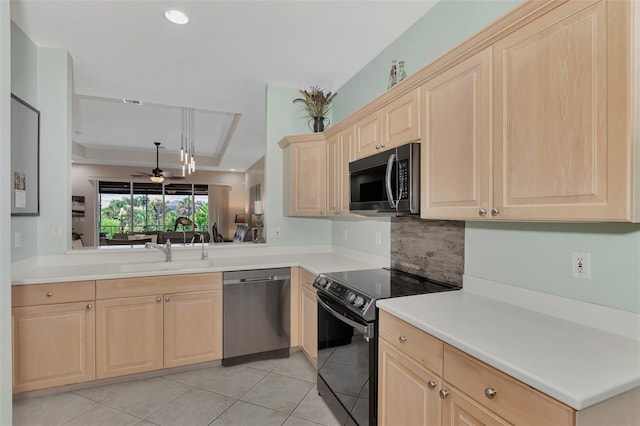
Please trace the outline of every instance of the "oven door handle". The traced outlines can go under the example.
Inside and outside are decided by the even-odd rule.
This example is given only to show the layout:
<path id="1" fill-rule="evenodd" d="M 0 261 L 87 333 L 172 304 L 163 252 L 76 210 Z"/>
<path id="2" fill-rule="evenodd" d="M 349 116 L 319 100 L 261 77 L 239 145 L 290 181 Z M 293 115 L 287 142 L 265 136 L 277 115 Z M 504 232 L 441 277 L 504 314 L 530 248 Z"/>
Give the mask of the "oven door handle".
<path id="1" fill-rule="evenodd" d="M 391 177 L 394 163 L 396 156 L 395 152 L 394 154 L 391 154 L 388 160 L 386 171 L 386 188 L 389 204 L 392 209 L 397 209 L 397 204 L 394 199 L 393 191 L 391 185 Z"/>
<path id="2" fill-rule="evenodd" d="M 363 325 L 356 322 L 342 315 L 333 309 L 318 296 L 317 297 L 318 304 L 331 314 L 336 318 L 341 321 L 349 325 L 355 329 L 362 334 L 367 339 L 374 337 L 373 324 Z"/>

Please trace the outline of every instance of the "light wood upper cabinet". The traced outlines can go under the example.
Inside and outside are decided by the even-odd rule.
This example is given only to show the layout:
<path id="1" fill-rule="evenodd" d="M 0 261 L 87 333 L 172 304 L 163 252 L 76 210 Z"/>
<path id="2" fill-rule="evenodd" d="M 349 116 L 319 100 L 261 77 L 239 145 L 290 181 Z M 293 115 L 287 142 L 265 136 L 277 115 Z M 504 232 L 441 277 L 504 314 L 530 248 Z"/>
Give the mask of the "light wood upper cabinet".
<path id="1" fill-rule="evenodd" d="M 381 150 L 401 145 L 419 140 L 421 131 L 419 123 L 420 111 L 420 92 L 418 88 L 398 98 L 382 108 L 381 112 L 382 122 L 382 141 Z"/>
<path id="2" fill-rule="evenodd" d="M 486 214 L 492 208 L 491 185 L 491 68 L 491 48 L 489 47 L 437 76 L 421 87 L 422 103 L 422 122 L 424 138 L 421 153 L 421 217 L 455 219 L 492 217 Z"/>
<path id="3" fill-rule="evenodd" d="M 332 216 L 350 216 L 349 207 L 350 190 L 349 171 L 349 162 L 356 159 L 355 144 L 355 127 L 351 126 L 345 130 L 333 136 L 327 140 L 327 215 Z"/>
<path id="4" fill-rule="evenodd" d="M 154 370 L 163 368 L 163 312 L 162 295 L 151 296 L 106 300 L 100 300 L 96 302 L 97 315 L 96 324 L 96 377 L 99 379 Z"/>
<path id="5" fill-rule="evenodd" d="M 327 214 L 335 216 L 339 214 L 340 209 L 342 176 L 341 157 L 340 134 L 337 134 L 328 139 L 326 143 L 327 155 Z"/>
<path id="6" fill-rule="evenodd" d="M 498 218 L 508 219 L 575 220 L 631 220 L 630 156 L 631 138 L 629 131 L 631 123 L 630 109 L 631 85 L 629 11 L 632 2 L 621 1 L 577 2 L 564 4 L 498 41 L 494 44 L 494 155 L 494 208 L 498 209 Z"/>
<path id="7" fill-rule="evenodd" d="M 419 101 L 419 90 L 416 89 L 392 101 L 380 109 L 369 114 L 355 124 L 356 158 L 362 158 L 384 150 L 420 139 L 420 131 L 419 118 L 420 114 Z"/>
<path id="8" fill-rule="evenodd" d="M 326 216 L 327 178 L 327 153 L 326 142 L 322 133 L 315 133 L 308 135 L 291 136 L 281 140 L 279 144 L 284 150 L 283 168 L 284 172 L 283 210 L 284 216 Z"/>
<path id="9" fill-rule="evenodd" d="M 92 300 L 83 302 L 12 308 L 13 359 L 13 393 L 88 381 L 95 379 L 95 313 Z M 28 286 L 20 286 L 23 291 Z"/>
<path id="10" fill-rule="evenodd" d="M 350 184 L 349 163 L 357 159 L 355 137 L 355 126 L 351 126 L 341 132 L 340 133 L 340 143 L 341 155 L 340 170 L 341 182 L 340 186 L 341 190 L 339 206 L 339 211 L 342 216 L 350 215 L 350 210 L 349 206 L 350 200 Z"/>
<path id="11" fill-rule="evenodd" d="M 222 339 L 222 291 L 210 291 L 199 293 L 169 294 L 164 296 L 164 368 L 174 367 L 202 362 L 210 361 L 222 358 L 222 347 L 220 343 Z"/>
<path id="12" fill-rule="evenodd" d="M 362 158 L 378 152 L 381 148 L 382 141 L 381 124 L 382 120 L 380 111 L 376 111 L 358 121 L 355 125 L 355 131 L 356 153 L 357 158 Z"/>

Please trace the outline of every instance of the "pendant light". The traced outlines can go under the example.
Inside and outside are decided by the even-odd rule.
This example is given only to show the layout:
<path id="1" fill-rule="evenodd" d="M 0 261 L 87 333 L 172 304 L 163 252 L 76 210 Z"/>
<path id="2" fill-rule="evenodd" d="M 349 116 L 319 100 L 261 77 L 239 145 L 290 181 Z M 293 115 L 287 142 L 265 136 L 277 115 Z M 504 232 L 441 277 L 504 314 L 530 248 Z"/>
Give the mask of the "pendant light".
<path id="1" fill-rule="evenodd" d="M 195 147 L 195 110 L 192 108 L 181 107 L 181 140 L 180 159 L 182 166 L 182 176 L 189 175 L 196 170 Z"/>

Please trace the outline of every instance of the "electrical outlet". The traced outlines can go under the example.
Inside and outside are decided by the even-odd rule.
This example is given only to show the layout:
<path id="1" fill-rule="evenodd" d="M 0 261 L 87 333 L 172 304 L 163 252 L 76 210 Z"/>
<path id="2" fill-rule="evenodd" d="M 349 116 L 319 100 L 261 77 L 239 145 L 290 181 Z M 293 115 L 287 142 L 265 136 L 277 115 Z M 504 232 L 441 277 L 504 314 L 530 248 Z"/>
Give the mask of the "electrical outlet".
<path id="1" fill-rule="evenodd" d="M 375 244 L 377 245 L 381 245 L 381 232 L 376 232 L 375 237 Z"/>
<path id="2" fill-rule="evenodd" d="M 54 238 L 62 238 L 62 225 L 52 225 L 51 228 L 51 237 Z"/>
<path id="3" fill-rule="evenodd" d="M 591 279 L 591 252 L 572 252 L 572 277 L 582 279 Z"/>
<path id="4" fill-rule="evenodd" d="M 346 241 L 348 240 L 348 231 L 349 230 L 345 229 L 343 231 L 343 240 Z"/>
<path id="5" fill-rule="evenodd" d="M 271 236 L 276 238 L 280 237 L 280 228 L 273 228 L 271 232 Z"/>
<path id="6" fill-rule="evenodd" d="M 21 246 L 21 234 L 20 232 L 16 232 L 14 235 L 14 248 L 20 248 Z"/>

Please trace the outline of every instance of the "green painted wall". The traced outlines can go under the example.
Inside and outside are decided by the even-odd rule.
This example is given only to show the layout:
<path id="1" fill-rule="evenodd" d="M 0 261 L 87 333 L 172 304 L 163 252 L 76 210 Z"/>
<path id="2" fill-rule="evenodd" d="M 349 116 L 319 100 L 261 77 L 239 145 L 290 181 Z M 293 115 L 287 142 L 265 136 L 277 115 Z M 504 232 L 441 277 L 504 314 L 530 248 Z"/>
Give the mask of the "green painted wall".
<path id="1" fill-rule="evenodd" d="M 31 40 L 18 26 L 11 22 L 11 92 L 39 110 L 38 99 L 38 48 Z M 38 217 L 11 217 L 11 242 L 16 232 L 21 234 L 22 247 L 16 248 L 11 243 L 11 261 L 37 256 L 38 222 Z"/>
<path id="2" fill-rule="evenodd" d="M 465 274 L 503 283 L 630 311 L 640 312 L 640 224 L 507 223 L 467 222 L 465 233 Z M 367 103 L 386 90 L 391 59 L 405 60 L 407 73 L 411 74 L 455 46 L 519 4 L 520 0 L 476 0 L 472 1 L 442 0 L 338 90 L 333 107 L 333 120 L 338 121 Z M 592 280 L 571 278 L 571 251 L 587 251 L 592 253 Z M 344 245 L 339 227 L 347 227 L 350 234 L 366 235 L 361 223 L 343 221 L 338 224 L 334 223 L 333 244 Z M 370 242 L 366 238 L 353 248 L 365 248 Z"/>
<path id="3" fill-rule="evenodd" d="M 8 182 L 12 182 L 11 174 L 10 129 L 5 123 L 10 123 L 11 64 L 11 38 L 10 1 L 0 1 L 0 124 L 0 197 L 0 341 L 0 425 L 8 426 L 12 424 L 12 384 L 11 317 L 11 246 L 12 236 L 10 224 L 11 191 Z"/>
<path id="4" fill-rule="evenodd" d="M 291 102 L 300 95 L 297 89 L 272 85 L 268 85 L 266 89 L 266 131 L 267 137 L 265 159 L 265 210 L 266 240 L 271 245 L 298 245 L 331 244 L 331 222 L 325 219 L 317 218 L 310 219 L 283 217 L 283 150 L 278 146 L 278 142 L 287 135 L 309 133 L 305 118 L 301 116 L 299 107 Z M 280 228 L 280 238 L 272 237 L 273 228 Z"/>
<path id="5" fill-rule="evenodd" d="M 63 254 L 68 248 L 71 225 L 70 212 L 70 203 L 60 201 L 70 199 L 71 189 L 70 179 L 71 149 L 72 61 L 66 50 L 40 47 L 36 46 L 17 25 L 11 23 L 11 89 L 13 93 L 39 110 L 40 118 L 40 217 L 11 217 L 11 242 L 15 233 L 20 233 L 22 244 L 20 248 L 11 247 L 11 261 L 47 254 Z M 51 225 L 62 225 L 62 238 L 51 238 Z"/>
<path id="6" fill-rule="evenodd" d="M 337 90 L 338 94 L 333 103 L 333 121 L 337 122 L 383 93 L 387 88 L 392 59 L 404 60 L 406 73 L 410 75 L 431 62 L 480 30 L 519 4 L 522 0 L 441 0 L 413 25 L 408 29 L 347 82 Z"/>

